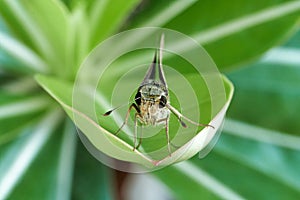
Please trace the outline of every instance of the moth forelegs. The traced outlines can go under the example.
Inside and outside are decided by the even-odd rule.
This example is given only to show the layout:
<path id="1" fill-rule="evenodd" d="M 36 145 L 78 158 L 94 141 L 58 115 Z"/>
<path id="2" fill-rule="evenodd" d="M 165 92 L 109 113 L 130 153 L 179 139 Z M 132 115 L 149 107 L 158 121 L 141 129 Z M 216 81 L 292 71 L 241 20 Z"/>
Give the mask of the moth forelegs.
<path id="1" fill-rule="evenodd" d="M 137 112 L 138 114 L 140 111 L 136 104 L 134 103 L 132 103 L 128 109 L 126 114 L 125 119 L 121 126 L 119 128 L 115 133 L 116 136 L 120 131 L 121 131 L 123 127 L 127 124 L 130 113 L 130 110 L 131 112 L 132 108 L 136 108 L 135 109 Z"/>

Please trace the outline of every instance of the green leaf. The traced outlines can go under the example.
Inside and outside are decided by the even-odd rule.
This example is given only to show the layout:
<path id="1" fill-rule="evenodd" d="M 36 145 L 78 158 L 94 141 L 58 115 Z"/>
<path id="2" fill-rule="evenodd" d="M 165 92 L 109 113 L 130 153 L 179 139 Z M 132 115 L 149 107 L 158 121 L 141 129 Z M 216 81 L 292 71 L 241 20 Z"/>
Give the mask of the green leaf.
<path id="1" fill-rule="evenodd" d="M 272 130 L 268 129 L 258 126 L 249 124 L 245 122 L 227 118 L 226 122 L 225 131 L 226 131 L 231 134 L 252 140 L 254 140 L 267 143 L 294 150 L 300 150 L 300 137 L 284 132 L 280 132 L 277 130 Z"/>
<path id="2" fill-rule="evenodd" d="M 0 160 L 0 168 L 1 172 L 0 179 L 1 192 L 0 199 L 21 199 L 26 193 L 26 197 L 32 199 L 68 199 L 72 197 L 72 199 L 79 199 L 91 197 L 100 198 L 110 198 L 110 189 L 107 184 L 109 181 L 109 174 L 107 174 L 107 169 L 89 155 L 87 156 L 86 151 L 83 146 L 79 144 L 80 148 L 76 151 L 77 136 L 74 125 L 68 120 L 62 127 L 60 122 L 61 116 L 56 113 L 51 113 L 38 122 L 36 127 L 31 123 L 27 125 L 23 125 L 18 122 L 23 127 L 18 137 L 14 140 L 0 146 L 1 155 Z M 94 187 L 94 192 L 86 193 L 82 191 L 91 191 Z M 19 117 L 14 120 L 23 120 Z M 37 177 L 44 177 L 38 180 Z"/>
<path id="3" fill-rule="evenodd" d="M 0 95 L 2 95 L 6 96 L 7 94 L 14 95 L 21 97 L 24 95 L 26 95 L 26 97 L 31 96 L 36 96 L 36 91 L 38 86 L 34 80 L 30 77 L 19 77 L 19 75 L 9 74 L 11 75 L 6 74 L 1 76 L 1 82 L 0 80 L 1 88 Z M 47 101 L 46 99 L 45 97 L 45 101 Z"/>
<path id="4" fill-rule="evenodd" d="M 32 77 L 23 75 L 36 73 L 51 74 L 52 77 L 38 76 L 39 83 L 60 103 L 71 118 L 90 117 L 90 112 L 84 105 L 76 115 L 72 109 L 73 82 L 64 80 L 74 80 L 80 63 L 94 45 L 121 29 L 149 26 L 161 26 L 174 29 L 192 36 L 207 49 L 222 70 L 235 67 L 257 56 L 289 35 L 299 19 L 299 1 L 271 0 L 262 2 L 246 1 L 211 2 L 207 1 L 143 1 L 135 11 L 130 13 L 138 1 L 134 0 L 120 3 L 112 1 L 74 0 L 35 0 L 28 2 L 24 0 L 1 0 L 0 5 L 0 85 L 0 199 L 23 199 L 25 194 L 31 199 L 103 199 L 112 198 L 110 171 L 89 155 L 80 142 L 76 151 L 76 144 L 73 125 L 69 122 L 63 126 L 60 122 L 61 114 L 55 114 L 57 109 L 47 98 L 39 100 L 41 90 L 36 90 Z M 297 113 L 299 109 L 298 88 L 298 69 L 299 64 L 298 35 L 285 48 L 275 49 L 258 64 L 229 74 L 237 88 L 237 94 L 234 102 L 231 106 L 230 119 L 226 122 L 221 140 L 212 153 L 203 160 L 195 158 L 156 172 L 157 176 L 173 190 L 175 199 L 219 199 L 223 198 L 232 199 L 242 197 L 248 199 L 299 199 L 299 145 Z M 114 133 L 124 118 L 122 111 L 117 112 L 121 118 L 100 118 L 103 112 L 133 97 L 135 90 L 113 93 L 115 85 L 122 78 L 130 81 L 118 83 L 127 88 L 139 81 L 140 73 L 130 74 L 131 67 L 147 63 L 153 52 L 149 50 L 149 54 L 136 52 L 128 53 L 124 59 L 117 59 L 105 73 L 104 79 L 100 79 L 97 90 L 104 93 L 96 93 L 92 103 L 97 115 L 82 123 L 81 129 L 100 124 L 107 130 Z M 171 66 L 193 83 L 200 80 L 201 84 L 195 88 L 197 98 L 202 99 L 208 95 L 202 84 L 203 80 L 197 76 L 191 76 L 195 72 L 186 67 L 188 61 L 167 55 L 164 64 Z M 107 49 L 98 59 L 92 73 L 99 68 L 97 64 L 109 55 L 114 55 L 120 48 L 140 42 L 140 38 L 133 37 Z M 163 146 L 166 140 L 163 133 L 153 140 L 145 140 L 140 151 L 143 155 L 156 145 Z M 116 143 L 132 153 L 133 141 L 121 132 L 118 138 L 104 138 Z M 208 122 L 217 112 L 210 111 L 210 104 L 206 102 L 201 109 L 201 121 Z M 185 108 L 177 98 L 178 91 L 169 91 L 172 102 L 177 109 Z M 174 39 L 172 45 L 183 51 L 190 47 Z M 227 100 L 231 98 L 232 85 L 223 76 L 227 89 Z M 95 146 L 99 149 L 108 147 L 97 134 L 95 141 L 101 140 Z M 84 97 L 92 93 L 85 87 L 81 93 Z M 179 128 L 176 118 L 173 118 L 171 128 Z M 89 80 L 100 78 L 96 75 L 83 77 Z M 176 83 L 176 78 L 169 77 L 168 82 Z M 51 111 L 44 114 L 46 106 Z M 2 18 L 6 24 L 1 24 Z M 112 97 L 118 97 L 116 102 Z"/>
<path id="5" fill-rule="evenodd" d="M 258 62 L 247 67 L 228 74 L 236 88 L 235 96 L 229 112 L 230 119 L 226 120 L 221 138 L 210 154 L 201 161 L 198 157 L 154 173 L 166 184 L 179 199 L 196 199 L 203 196 L 212 199 L 233 199 L 230 194 L 234 194 L 245 199 L 280 199 L 284 198 L 297 199 L 300 192 L 299 169 L 299 160 L 300 142 L 297 113 L 299 103 L 299 50 L 294 43 L 289 43 L 288 47 L 275 48 L 269 52 Z M 193 183 L 187 187 L 182 188 L 182 182 L 188 182 Z"/>
<path id="6" fill-rule="evenodd" d="M 17 38 L 30 47 L 43 57 L 47 62 L 48 65 L 56 72 L 62 70 L 61 64 L 65 62 L 67 50 L 67 45 L 68 40 L 67 36 L 68 32 L 68 14 L 59 1 L 46 0 L 44 1 L 34 0 L 29 2 L 22 0 L 20 1 L 1 1 L 0 12 L 2 16 L 8 24 L 7 25 Z"/>
<path id="7" fill-rule="evenodd" d="M 9 199 L 15 199 L 22 198 L 22 195 L 26 194 L 28 198 L 35 199 L 41 198 L 46 199 L 66 199 L 70 198 L 71 192 L 72 180 L 74 164 L 74 156 L 76 144 L 76 136 L 73 125 L 69 122 L 63 127 L 60 125 L 58 130 L 53 130 L 54 132 L 48 140 L 44 147 L 40 151 L 35 159 L 26 172 L 26 173 L 19 183 L 18 183 Z M 37 181 L 36 177 L 43 177 L 43 179 Z M 50 183 L 53 187 L 48 187 Z"/>
<path id="8" fill-rule="evenodd" d="M 42 73 L 42 72 L 46 73 L 49 71 L 47 67 L 47 65 L 37 54 L 27 47 L 23 45 L 23 44 L 11 37 L 7 35 L 0 32 L 0 41 L 1 39 L 0 48 L 0 57 L 1 63 L 0 68 L 13 71 L 29 73 L 38 72 Z"/>
<path id="9" fill-rule="evenodd" d="M 119 138 L 113 133 L 121 126 L 115 123 L 119 123 L 119 117 L 113 118 L 105 117 L 98 113 L 104 113 L 109 107 L 108 100 L 112 99 L 112 90 L 108 87 L 112 87 L 120 81 L 120 76 L 128 74 L 119 70 L 120 68 L 113 66 L 108 69 L 97 83 L 102 88 L 97 88 L 96 96 L 97 100 L 95 101 L 91 82 L 100 79 L 98 75 L 107 61 L 120 53 L 124 49 L 113 44 L 122 45 L 118 41 L 127 37 L 128 32 L 120 37 L 115 37 L 105 42 L 91 53 L 81 68 L 82 70 L 78 74 L 77 80 L 87 80 L 87 82 L 80 83 L 78 87 L 73 88 L 73 84 L 50 77 L 38 75 L 36 79 L 43 88 L 61 104 L 69 116 L 87 137 L 90 142 L 99 150 L 112 157 L 120 160 L 138 163 L 150 168 L 158 168 L 178 162 L 189 158 L 206 146 L 215 134 L 221 123 L 233 93 L 233 87 L 227 79 L 219 74 L 210 58 L 207 55 L 205 51 L 192 41 L 193 45 L 200 48 L 192 51 L 183 53 L 181 56 L 186 57 L 188 61 L 181 59 L 182 64 L 177 64 L 175 69 L 167 71 L 168 75 L 168 82 L 171 86 L 171 94 L 175 89 L 176 93 L 170 96 L 174 101 L 174 106 L 181 107 L 176 99 L 181 98 L 181 103 L 187 104 L 184 110 L 187 116 L 193 116 L 192 119 L 198 120 L 199 116 L 199 110 L 201 110 L 201 123 L 205 123 L 215 127 L 215 129 L 207 127 L 202 129 L 197 126 L 189 125 L 187 129 L 180 128 L 177 119 L 173 116 L 169 124 L 171 128 L 170 135 L 175 146 L 181 147 L 175 149 L 170 157 L 168 150 L 171 147 L 166 144 L 164 129 L 159 126 L 157 131 L 161 133 L 143 140 L 140 150 L 133 151 L 135 144 L 133 140 L 125 134 L 121 134 Z M 134 71 L 134 79 L 127 77 L 121 80 L 123 89 L 117 94 L 123 98 L 132 93 L 135 89 L 131 88 L 140 84 L 139 75 L 142 72 Z M 176 33 L 165 34 L 174 41 L 179 37 Z M 123 69 L 132 70 L 127 63 L 122 63 Z M 99 63 L 94 60 L 104 56 L 106 57 Z M 201 69 L 199 65 L 200 60 L 205 63 Z M 156 48 L 155 42 L 151 40 L 151 44 Z M 114 48 L 116 51 L 110 51 L 109 48 Z M 195 64 L 199 67 L 197 69 L 193 67 Z M 145 33 L 145 30 L 141 30 L 141 34 Z M 199 74 L 202 69 L 203 76 Z M 178 80 L 181 80 L 180 84 L 178 84 Z M 180 93 L 181 97 L 177 97 Z M 194 107 L 191 102 L 194 102 Z"/>
<path id="10" fill-rule="evenodd" d="M 69 116 L 73 121 L 75 116 L 82 118 L 87 125 L 91 129 L 90 132 L 91 134 L 97 132 L 99 136 L 103 137 L 94 141 L 100 141 L 108 144 L 104 146 L 102 144 L 101 150 L 105 150 L 102 148 L 105 147 L 108 151 L 109 149 L 110 140 L 111 141 L 118 144 L 122 149 L 127 151 L 126 153 L 130 154 L 131 159 L 148 165 L 152 162 L 141 154 L 138 154 L 132 151 L 132 147 L 127 144 L 118 138 L 101 127 L 96 122 L 91 119 L 85 114 L 79 110 L 75 110 L 72 106 L 72 94 L 73 88 L 72 83 L 70 83 L 45 76 L 39 75 L 35 78 L 41 86 L 53 97 L 58 101 Z M 111 139 L 107 141 L 107 138 Z"/>
<path id="11" fill-rule="evenodd" d="M 49 139 L 56 129 L 61 118 L 62 117 L 61 112 L 55 111 L 51 111 L 44 116 L 36 126 L 30 126 L 27 128 L 25 128 L 17 139 L 1 147 L 1 163 L 0 167 L 1 171 L 0 180 L 0 198 L 5 199 L 11 194 L 16 197 L 20 197 L 21 198 L 24 194 L 24 189 L 29 196 L 30 188 L 38 186 L 36 185 L 42 186 L 41 181 L 47 181 L 53 177 L 49 174 L 45 173 L 42 167 L 38 167 L 39 170 L 34 169 L 33 171 L 35 172 L 39 171 L 41 173 L 37 176 L 30 177 L 36 181 L 26 181 L 28 176 L 30 176 L 30 173 L 26 173 L 31 164 L 35 161 L 35 159 L 39 152 Z M 44 162 L 43 160 L 44 166 L 49 166 L 49 163 L 45 162 L 45 159 L 48 160 L 48 156 L 44 157 L 43 155 Z M 24 180 L 26 185 L 18 187 L 18 184 Z M 40 197 L 42 191 L 40 186 L 38 192 L 36 195 Z M 42 179 L 37 181 L 36 177 L 45 177 Z M 43 184 L 47 190 L 48 188 L 48 184 Z M 53 148 L 49 153 L 53 155 Z M 34 185 L 28 185 L 29 182 Z M 47 174 L 49 178 L 45 178 Z M 16 199 L 13 196 L 12 199 Z M 24 187 L 28 186 L 27 189 Z"/>
<path id="12" fill-rule="evenodd" d="M 211 199 L 280 199 L 288 197 L 290 199 L 297 199 L 300 193 L 300 183 L 298 179 L 299 175 L 299 151 L 291 150 L 230 135 L 223 134 L 218 143 L 210 154 L 202 160 L 195 156 L 191 161 L 186 161 L 153 173 L 168 185 L 178 199 L 199 199 L 199 196 Z M 192 183 L 183 189 L 182 182 Z M 225 121 L 225 127 L 227 126 Z"/>
<path id="13" fill-rule="evenodd" d="M 299 39 L 300 35 L 300 31 L 298 29 L 297 33 L 290 38 L 288 42 L 287 40 L 287 43 L 284 44 L 284 47 L 293 47 L 298 48 L 300 47 L 300 43 Z"/>
<path id="14" fill-rule="evenodd" d="M 0 94 L 2 98 L 0 102 L 0 119 L 12 117 L 28 113 L 31 113 L 45 109 L 49 104 L 49 99 L 44 96 L 40 96 L 27 98 L 23 96 L 10 95 L 10 94 L 6 95 L 5 92 L 0 92 Z"/>
<path id="15" fill-rule="evenodd" d="M 11 117 L 7 117 L 3 119 L 0 119 L 0 146 L 5 144 L 15 139 L 21 134 L 22 130 L 26 129 L 26 127 L 34 124 L 38 121 L 37 120 L 41 118 L 41 111 L 37 112 L 38 111 L 32 111 L 31 113 L 23 114 L 17 116 Z"/>
<path id="16" fill-rule="evenodd" d="M 275 130 L 299 135 L 300 125 L 296 116 L 298 116 L 300 97 L 300 86 L 299 82 L 300 72 L 299 63 L 300 65 L 299 56 L 300 50 L 295 48 L 279 48 L 273 50 L 268 54 L 259 62 L 241 70 L 228 74 L 230 78 L 235 84 L 238 92 L 233 101 L 233 105 L 230 110 L 229 115 L 232 118 L 269 128 Z"/>
<path id="17" fill-rule="evenodd" d="M 59 102 L 72 120 L 75 120 L 76 125 L 83 131 L 93 145 L 99 150 L 112 157 L 122 160 L 138 163 L 150 168 L 156 168 L 176 162 L 187 159 L 199 151 L 208 141 L 204 138 L 213 136 L 216 130 L 214 129 L 205 129 L 196 136 L 191 138 L 187 143 L 177 150 L 173 152 L 171 157 L 164 157 L 159 160 L 155 160 L 147 156 L 146 152 L 132 151 L 133 147 L 130 143 L 126 142 L 107 130 L 90 116 L 89 112 L 85 112 L 85 102 L 81 106 L 75 109 L 72 103 L 72 92 L 73 86 L 69 83 L 49 77 L 38 75 L 36 79 L 41 86 L 53 97 Z M 216 115 L 210 124 L 216 127 L 219 127 L 232 95 L 233 90 L 232 86 L 225 77 L 222 78 L 227 89 L 226 93 L 227 95 L 227 102 L 222 111 Z M 85 90 L 81 91 L 81 96 L 87 95 Z M 96 105 L 103 108 L 103 102 L 99 102 L 102 104 Z M 149 145 L 158 145 L 154 143 L 149 143 Z M 186 152 L 186 148 L 190 150 Z M 182 155 L 183 151 L 186 153 Z"/>
<path id="18" fill-rule="evenodd" d="M 14 95 L 4 91 L 0 90 L 0 94 L 1 98 L 0 103 L 0 146 L 6 143 L 11 141 L 19 136 L 23 129 L 28 126 L 35 123 L 41 117 L 41 113 L 45 111 L 49 105 L 49 99 L 44 96 L 29 97 L 24 95 Z"/>
<path id="19" fill-rule="evenodd" d="M 111 0 L 102 0 L 100 1 L 73 1 L 68 5 L 72 7 L 72 12 L 70 15 L 70 25 L 71 29 L 69 33 L 72 39 L 68 45 L 68 49 L 72 49 L 74 50 L 73 54 L 70 54 L 70 58 L 68 59 L 68 63 L 71 68 L 69 71 L 71 71 L 71 78 L 74 79 L 79 68 L 81 63 L 89 52 L 99 43 L 112 34 L 118 31 L 120 26 L 124 22 L 126 18 L 136 5 L 138 0 L 119 1 Z"/>
<path id="20" fill-rule="evenodd" d="M 156 26 L 169 28 L 189 35 L 203 45 L 214 60 L 219 68 L 223 70 L 240 66 L 241 64 L 254 58 L 261 54 L 269 48 L 277 44 L 291 32 L 294 28 L 299 19 L 300 13 L 300 1 L 288 1 L 284 0 L 278 1 L 264 1 L 254 2 L 250 0 L 246 1 L 219 1 L 213 3 L 212 5 L 211 1 L 150 1 L 142 5 L 139 11 L 129 23 L 131 24 L 126 28 L 132 28 L 149 26 L 154 27 Z"/>
<path id="21" fill-rule="evenodd" d="M 182 199 L 197 200 L 200 198 L 212 200 L 217 199 L 221 199 L 208 188 L 212 188 L 213 191 L 213 187 L 206 182 L 216 185 L 219 183 L 215 179 L 206 172 L 199 167 L 194 165 L 191 161 L 185 161 L 176 165 L 154 172 L 153 175 L 156 176 L 161 181 L 171 190 L 171 194 L 177 198 L 178 200 Z M 183 183 L 188 183 L 188 185 L 183 185 Z"/>
<path id="22" fill-rule="evenodd" d="M 91 31 L 91 36 L 90 47 L 92 48 L 96 46 L 100 42 L 111 35 L 119 30 L 120 26 L 124 23 L 126 19 L 140 0 L 129 0 L 125 1 L 111 0 L 104 0 L 102 1 L 94 1 L 91 6 L 88 19 L 89 19 L 89 23 Z"/>
<path id="23" fill-rule="evenodd" d="M 97 160 L 93 157 L 90 154 L 86 149 L 81 142 L 78 142 L 78 147 L 76 153 L 76 161 L 74 170 L 73 185 L 72 195 L 72 199 L 76 200 L 87 199 L 113 199 L 114 194 L 114 190 L 112 186 L 113 182 L 114 175 L 111 169 L 103 165 Z"/>

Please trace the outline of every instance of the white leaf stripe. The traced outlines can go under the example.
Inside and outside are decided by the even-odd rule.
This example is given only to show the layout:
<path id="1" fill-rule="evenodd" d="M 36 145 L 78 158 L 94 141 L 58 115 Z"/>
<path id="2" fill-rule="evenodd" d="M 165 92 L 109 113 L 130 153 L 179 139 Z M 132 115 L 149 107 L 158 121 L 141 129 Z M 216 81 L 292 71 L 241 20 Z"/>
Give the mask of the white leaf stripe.
<path id="1" fill-rule="evenodd" d="M 135 27 L 161 27 L 181 13 L 185 11 L 188 7 L 192 6 L 196 1 L 197 0 L 189 0 L 187 1 L 174 1 L 167 6 L 163 9 L 156 12 L 157 14 L 149 18 L 149 20 L 146 19 L 140 24 L 135 25 Z M 137 34 L 131 34 L 127 41 L 130 41 L 130 44 L 122 44 L 128 46 L 136 44 L 141 42 L 143 39 L 152 34 L 155 29 L 148 29 L 150 30 L 146 33 L 141 34 L 143 35 Z"/>
<path id="2" fill-rule="evenodd" d="M 24 174 L 40 150 L 49 138 L 59 123 L 62 116 L 60 111 L 53 111 L 47 114 L 30 135 L 30 137 L 21 145 L 18 143 L 14 145 L 6 155 L 2 161 L 1 165 L 1 169 L 0 180 L 0 200 L 6 199 L 12 191 L 15 186 Z M 15 157 L 10 156 L 13 154 Z"/>
<path id="3" fill-rule="evenodd" d="M 103 16 L 104 12 L 108 5 L 109 1 L 107 0 L 103 0 L 101 1 L 95 1 L 95 2 L 91 11 L 90 17 L 90 21 L 91 27 L 95 28 L 99 25 L 97 24 L 102 21 L 105 16 Z M 93 31 L 95 31 L 94 29 Z"/>
<path id="4" fill-rule="evenodd" d="M 283 64 L 298 67 L 300 67 L 300 49 L 296 48 L 286 47 L 279 47 L 281 48 L 276 48 L 272 49 L 266 53 L 264 57 L 259 61 L 262 63 L 270 63 Z"/>
<path id="5" fill-rule="evenodd" d="M 202 44 L 212 42 L 225 37 L 255 26 L 261 24 L 277 19 L 295 12 L 300 10 L 300 1 L 291 1 L 289 2 L 283 3 L 257 12 L 252 14 L 247 15 L 234 20 L 229 21 L 223 24 L 221 24 L 212 28 L 192 36 L 195 39 Z"/>
<path id="6" fill-rule="evenodd" d="M 225 185 L 213 177 L 197 166 L 196 166 L 190 161 L 185 161 L 172 166 L 174 167 L 179 171 L 202 186 L 206 188 L 216 195 L 220 197 L 221 199 L 240 200 L 244 199 L 243 197 L 233 191 Z"/>
<path id="7" fill-rule="evenodd" d="M 151 27 L 157 26 L 157 27 L 161 26 L 165 24 L 171 20 L 191 6 L 196 2 L 198 2 L 195 0 L 190 0 L 186 1 L 174 1 L 164 9 L 159 12 L 157 12 L 158 14 L 153 17 L 149 18 L 149 20 L 147 21 L 142 21 L 144 22 L 140 25 L 138 26 L 142 27 L 153 26 Z"/>
<path id="8" fill-rule="evenodd" d="M 291 14 L 296 12 L 300 12 L 300 1 L 292 1 L 286 3 L 278 4 L 277 6 L 269 7 L 260 11 L 241 17 L 232 20 L 197 33 L 191 36 L 195 40 L 202 45 L 215 42 L 216 41 L 231 35 L 236 34 L 247 29 L 272 21 Z M 191 47 L 184 41 L 176 41 L 176 44 L 172 44 L 173 48 L 177 49 L 181 51 L 188 51 Z"/>
<path id="9" fill-rule="evenodd" d="M 47 107 L 49 103 L 48 99 L 44 97 L 39 96 L 39 97 L 28 98 L 28 99 L 18 101 L 13 103 L 5 104 L 0 106 L 0 119 L 15 116 L 22 115 L 20 114 L 32 113 L 36 111 L 40 110 Z"/>
<path id="10" fill-rule="evenodd" d="M 236 34 L 247 29 L 272 21 L 291 14 L 296 12 L 300 12 L 300 1 L 292 1 L 290 2 L 283 3 L 276 6 L 270 7 L 248 15 L 246 15 L 243 17 L 231 20 L 197 33 L 190 36 L 195 40 L 202 45 L 212 43 L 231 35 Z M 193 47 L 185 40 L 170 41 L 167 49 L 171 49 L 175 52 L 183 52 L 191 50 Z M 128 59 L 123 61 L 126 66 L 130 63 L 130 66 L 135 65 L 132 63 L 141 63 L 147 61 L 150 55 L 144 55 Z M 148 34 L 141 35 L 139 34 L 133 34 L 128 40 L 131 44 L 135 44 L 141 41 L 146 37 L 152 34 L 154 30 L 149 29 Z M 165 57 L 171 56 L 171 54 L 167 54 Z M 162 27 L 163 23 L 157 25 Z M 156 26 L 152 24 L 151 24 L 151 26 Z M 150 22 L 148 23 L 150 27 Z"/>
<path id="11" fill-rule="evenodd" d="M 242 122 L 235 122 L 235 120 L 228 120 L 225 122 L 224 133 L 233 135 L 243 137 L 247 140 L 252 139 L 259 142 L 264 142 L 272 144 L 270 145 L 263 144 L 263 147 L 259 145 L 255 146 L 258 147 L 251 150 L 242 149 L 238 150 L 233 148 L 228 145 L 222 145 L 216 146 L 215 151 L 219 154 L 225 157 L 230 160 L 233 160 L 254 170 L 264 174 L 274 180 L 281 184 L 290 188 L 298 192 L 300 191 L 300 183 L 296 177 L 299 173 L 295 166 L 296 160 L 292 157 L 299 152 L 300 141 L 300 137 L 292 136 L 287 134 L 286 137 L 284 134 L 254 126 L 248 125 Z M 280 149 L 277 147 L 280 146 L 293 149 L 299 150 L 294 152 L 290 152 L 291 158 L 291 163 L 285 162 L 287 157 L 286 150 Z M 276 142 L 273 142 L 274 136 Z M 289 146 L 291 142 L 292 146 Z M 295 140 L 294 143 L 291 141 Z M 280 134 L 278 138 L 278 134 Z M 271 140 L 272 142 L 268 141 Z"/>
<path id="12" fill-rule="evenodd" d="M 5 2 L 7 5 L 12 11 L 12 12 L 18 20 L 23 26 L 29 34 L 30 35 L 32 40 L 39 49 L 42 50 L 44 55 L 53 55 L 49 42 L 40 29 L 37 25 L 35 21 L 31 18 L 26 10 L 20 1 L 12 0 L 6 0 Z"/>
<path id="13" fill-rule="evenodd" d="M 26 65 L 26 67 L 35 72 L 47 73 L 48 69 L 46 63 L 40 58 L 39 58 L 37 54 L 18 41 L 5 34 L 0 32 L 0 48 L 4 49 L 6 52 L 18 60 Z"/>
<path id="14" fill-rule="evenodd" d="M 254 140 L 256 141 L 268 143 L 276 145 L 295 150 L 300 150 L 300 137 L 298 136 L 294 136 L 289 134 L 263 128 L 248 124 L 247 123 L 232 119 L 226 118 L 226 119 L 223 131 L 227 134 L 233 135 L 245 138 Z"/>
<path id="15" fill-rule="evenodd" d="M 59 163 L 57 176 L 56 193 L 56 199 L 60 200 L 61 199 L 71 199 L 71 194 L 72 182 L 74 165 L 75 159 L 77 136 L 73 123 L 69 120 L 67 120 L 63 134 L 63 136 L 60 153 L 59 159 Z"/>

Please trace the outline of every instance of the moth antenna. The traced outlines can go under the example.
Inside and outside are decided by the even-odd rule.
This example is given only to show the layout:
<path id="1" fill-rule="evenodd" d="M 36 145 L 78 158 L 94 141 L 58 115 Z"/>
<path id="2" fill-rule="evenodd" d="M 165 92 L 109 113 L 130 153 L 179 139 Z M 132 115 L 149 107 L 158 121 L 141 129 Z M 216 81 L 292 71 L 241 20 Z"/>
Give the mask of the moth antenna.
<path id="1" fill-rule="evenodd" d="M 165 37 L 163 32 L 160 39 L 159 55 L 158 59 L 159 69 L 159 78 L 160 80 L 167 89 L 167 84 L 163 69 L 163 63 L 162 65 L 163 55 L 164 43 L 164 39 Z"/>
<path id="2" fill-rule="evenodd" d="M 132 103 L 138 99 L 142 98 L 140 97 L 135 98 L 134 100 L 124 104 L 118 106 L 104 113 L 103 116 L 108 116 L 109 115 L 114 111 L 131 103 Z"/>
<path id="3" fill-rule="evenodd" d="M 207 124 L 203 124 L 195 122 L 192 120 L 188 118 L 183 115 L 176 109 L 169 104 L 166 104 L 166 106 L 179 120 L 182 126 L 186 128 L 187 127 L 185 123 L 183 123 L 182 119 L 184 119 L 192 124 L 197 125 L 195 126 L 199 126 L 210 127 L 214 129 L 215 127 L 211 125 Z"/>
<path id="4" fill-rule="evenodd" d="M 103 116 L 107 116 L 111 114 L 112 113 L 114 109 L 110 110 L 103 114 Z"/>

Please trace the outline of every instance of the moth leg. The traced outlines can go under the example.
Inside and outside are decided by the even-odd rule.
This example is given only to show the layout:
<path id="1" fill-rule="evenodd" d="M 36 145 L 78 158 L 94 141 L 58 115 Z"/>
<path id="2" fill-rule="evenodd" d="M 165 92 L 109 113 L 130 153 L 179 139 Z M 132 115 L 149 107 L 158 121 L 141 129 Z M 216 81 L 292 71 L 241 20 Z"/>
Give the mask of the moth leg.
<path id="1" fill-rule="evenodd" d="M 115 135 L 117 135 L 123 127 L 127 124 L 131 109 L 134 108 L 135 108 L 135 110 L 139 113 L 140 111 L 136 104 L 134 103 L 132 103 L 127 111 L 125 118 L 125 121 L 123 123 L 115 133 Z"/>
<path id="2" fill-rule="evenodd" d="M 134 137 L 134 146 L 133 150 L 134 152 L 137 148 L 138 150 L 138 148 L 140 144 L 139 143 L 136 147 L 137 133 L 137 129 L 138 125 L 137 127 L 138 123 L 137 125 L 137 119 L 139 115 L 139 113 L 135 113 L 134 124 L 135 124 Z"/>
<path id="3" fill-rule="evenodd" d="M 167 142 L 168 148 L 169 156 L 171 156 L 171 152 L 172 154 L 170 144 L 169 128 L 169 118 L 168 116 L 165 120 L 165 127 Z"/>
<path id="4" fill-rule="evenodd" d="M 138 144 L 135 148 L 136 149 L 138 149 L 140 146 L 142 142 L 142 135 L 143 131 L 142 133 L 143 127 L 142 125 L 141 128 L 142 126 L 141 131 Z"/>
<path id="5" fill-rule="evenodd" d="M 169 116 L 166 118 L 155 121 L 158 123 L 165 121 L 165 129 L 167 141 L 169 155 L 171 156 L 171 149 L 170 145 L 174 146 L 173 145 L 170 141 L 169 130 Z"/>

